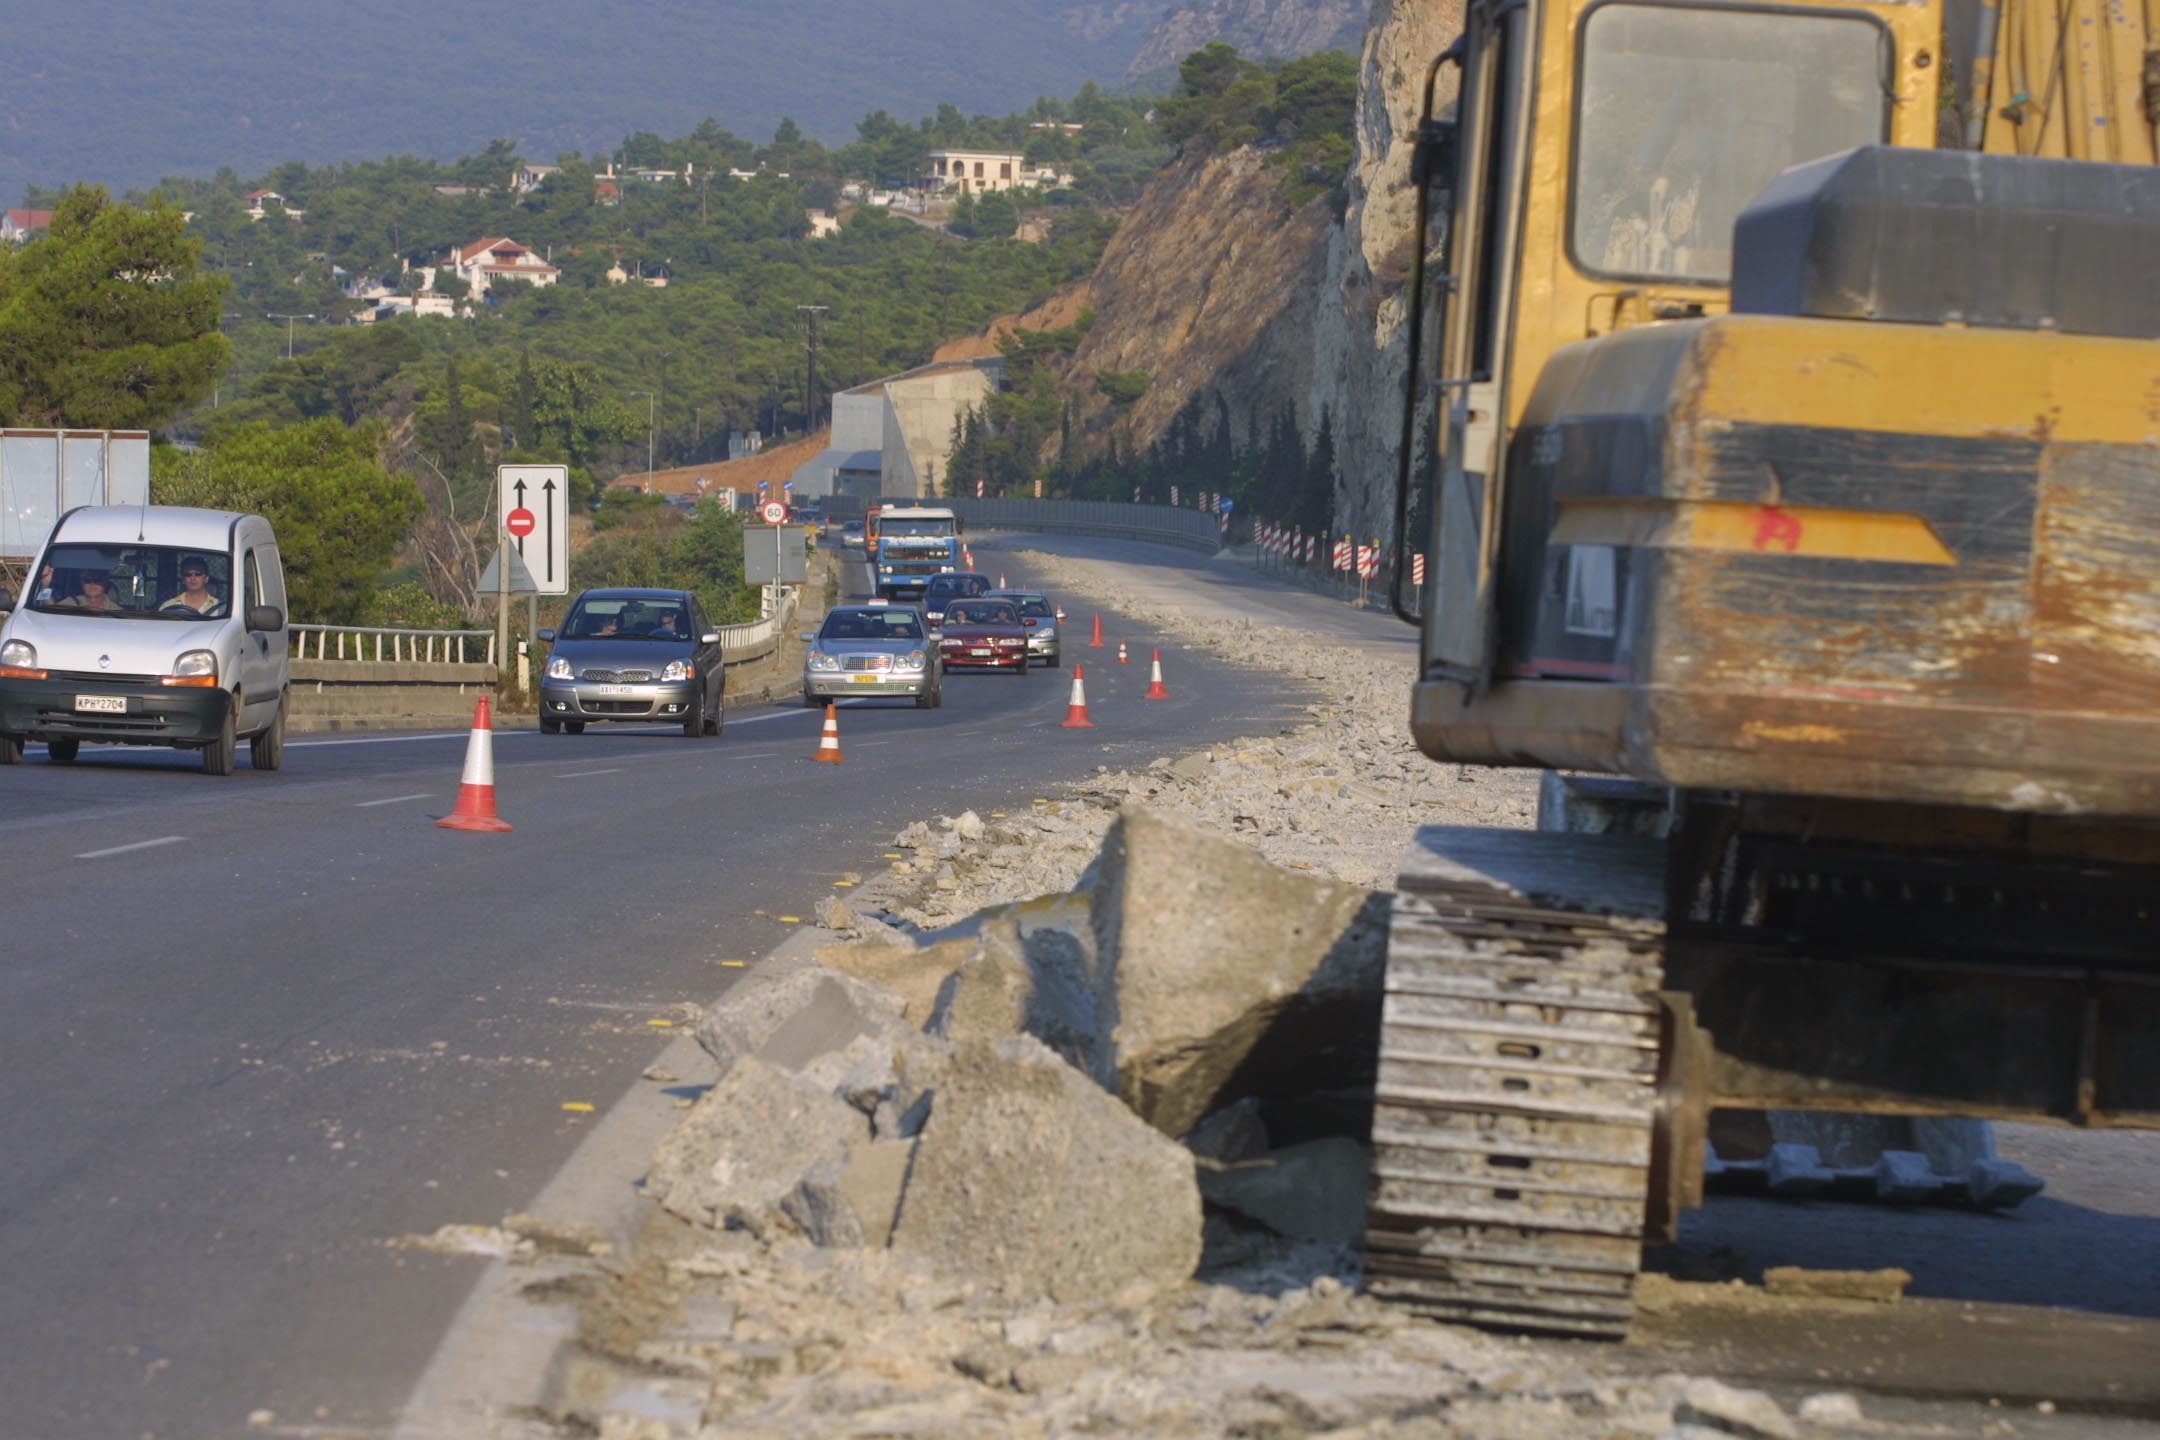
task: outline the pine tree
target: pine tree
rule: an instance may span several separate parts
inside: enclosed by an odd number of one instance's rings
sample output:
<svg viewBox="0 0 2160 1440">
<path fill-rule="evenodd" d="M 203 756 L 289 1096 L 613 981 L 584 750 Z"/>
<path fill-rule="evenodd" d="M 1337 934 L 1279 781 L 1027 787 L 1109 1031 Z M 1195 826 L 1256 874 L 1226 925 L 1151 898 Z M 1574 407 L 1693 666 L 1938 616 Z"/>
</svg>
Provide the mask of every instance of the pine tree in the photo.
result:
<svg viewBox="0 0 2160 1440">
<path fill-rule="evenodd" d="M 1331 415 L 1323 408 L 1313 448 L 1308 458 L 1298 503 L 1297 516 L 1307 529 L 1327 533 L 1334 508 L 1334 495 L 1336 484 L 1336 460 Z"/>
</svg>

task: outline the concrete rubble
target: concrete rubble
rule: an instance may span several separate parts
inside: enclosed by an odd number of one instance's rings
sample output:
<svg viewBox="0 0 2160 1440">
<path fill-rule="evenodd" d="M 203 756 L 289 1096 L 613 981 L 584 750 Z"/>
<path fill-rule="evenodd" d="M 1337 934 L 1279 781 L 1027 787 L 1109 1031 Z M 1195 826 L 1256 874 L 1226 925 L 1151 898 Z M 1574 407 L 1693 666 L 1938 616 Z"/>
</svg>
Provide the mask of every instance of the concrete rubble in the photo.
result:
<svg viewBox="0 0 2160 1440">
<path fill-rule="evenodd" d="M 1431 1324 L 1356 1291 L 1368 1159 L 1359 1109 L 1377 1019 L 1386 879 L 1410 826 L 1425 821 L 1528 823 L 1534 781 L 1431 767 L 1400 738 L 1400 676 L 1375 674 L 1369 657 L 1226 625 L 1191 638 L 1327 696 L 1291 734 L 1228 744 L 1135 774 L 1110 771 L 1018 815 L 968 813 L 907 826 L 891 843 L 902 859 L 817 912 L 836 938 L 805 963 L 755 970 L 698 1027 L 720 1073 L 654 1155 L 645 1185 L 658 1207 L 635 1247 L 588 1301 L 552 1414 L 567 1432 L 639 1440 L 886 1435 L 1492 1437 L 1737 1435 L 1792 1440 L 1847 1431 L 1859 1414 L 1827 1398 L 1798 1420 L 1770 1396 L 1684 1376 L 1632 1374 L 1598 1356 Z M 1055 586 L 1057 561 L 1031 558 Z"/>
</svg>

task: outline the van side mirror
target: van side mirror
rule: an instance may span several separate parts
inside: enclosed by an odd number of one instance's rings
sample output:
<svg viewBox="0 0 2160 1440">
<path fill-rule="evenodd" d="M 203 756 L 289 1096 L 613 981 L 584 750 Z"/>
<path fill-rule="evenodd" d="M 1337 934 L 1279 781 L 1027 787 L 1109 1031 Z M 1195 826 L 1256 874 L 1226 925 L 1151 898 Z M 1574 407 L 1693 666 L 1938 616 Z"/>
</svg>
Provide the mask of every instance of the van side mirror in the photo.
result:
<svg viewBox="0 0 2160 1440">
<path fill-rule="evenodd" d="M 0 586 L 0 613 L 7 613 L 12 611 L 14 607 L 14 600 L 10 590 Z"/>
<path fill-rule="evenodd" d="M 537 637 L 541 642 L 553 643 L 556 637 L 556 631 L 550 627 L 543 627 L 536 632 Z"/>
<path fill-rule="evenodd" d="M 245 615 L 246 628 L 251 632 L 277 633 L 285 628 L 286 618 L 282 608 L 271 605 L 258 605 L 249 608 Z"/>
</svg>

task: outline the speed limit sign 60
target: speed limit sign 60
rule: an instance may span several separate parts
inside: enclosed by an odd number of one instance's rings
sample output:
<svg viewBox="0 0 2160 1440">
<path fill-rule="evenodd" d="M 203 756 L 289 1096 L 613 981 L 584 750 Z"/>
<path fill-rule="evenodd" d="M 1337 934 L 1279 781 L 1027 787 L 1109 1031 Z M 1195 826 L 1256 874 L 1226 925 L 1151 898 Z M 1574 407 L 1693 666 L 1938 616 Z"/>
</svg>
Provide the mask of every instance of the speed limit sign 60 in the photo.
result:
<svg viewBox="0 0 2160 1440">
<path fill-rule="evenodd" d="M 766 523 L 774 525 L 782 524 L 786 517 L 786 507 L 778 502 L 769 502 L 762 507 L 761 514 Z"/>
</svg>

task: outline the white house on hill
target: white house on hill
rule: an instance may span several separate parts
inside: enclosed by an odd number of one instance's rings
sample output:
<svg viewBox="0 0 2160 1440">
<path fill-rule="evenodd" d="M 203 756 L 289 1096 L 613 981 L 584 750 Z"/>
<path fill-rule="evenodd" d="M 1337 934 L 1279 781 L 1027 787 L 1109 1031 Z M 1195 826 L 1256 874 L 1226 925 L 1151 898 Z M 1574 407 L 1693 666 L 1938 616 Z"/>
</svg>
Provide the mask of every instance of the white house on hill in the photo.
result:
<svg viewBox="0 0 2160 1440">
<path fill-rule="evenodd" d="M 476 297 L 486 293 L 497 279 L 521 280 L 536 286 L 552 285 L 559 279 L 560 271 L 530 249 L 505 236 L 477 241 L 454 251 L 441 262 L 441 266 L 463 279 Z"/>
</svg>

